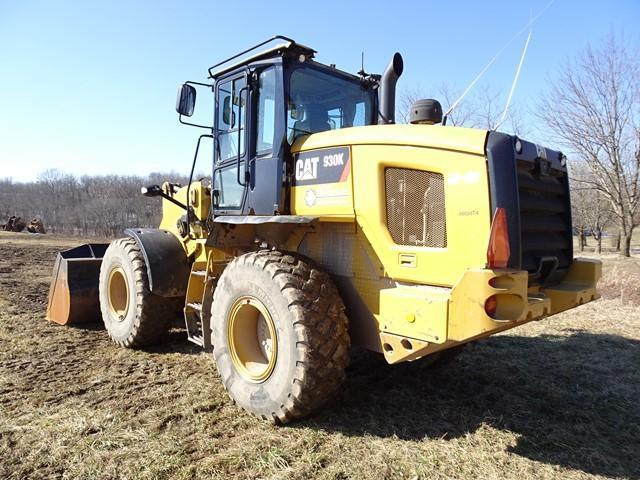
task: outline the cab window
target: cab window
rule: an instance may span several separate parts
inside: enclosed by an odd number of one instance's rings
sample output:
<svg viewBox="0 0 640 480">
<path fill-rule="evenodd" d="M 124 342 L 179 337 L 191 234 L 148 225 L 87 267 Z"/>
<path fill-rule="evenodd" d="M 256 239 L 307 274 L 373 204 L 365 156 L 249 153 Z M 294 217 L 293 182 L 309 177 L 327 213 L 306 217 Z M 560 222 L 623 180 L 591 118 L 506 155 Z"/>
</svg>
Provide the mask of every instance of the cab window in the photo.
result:
<svg viewBox="0 0 640 480">
<path fill-rule="evenodd" d="M 244 77 L 228 81 L 220 85 L 218 90 L 217 135 L 218 143 L 217 161 L 222 162 L 229 159 L 244 155 L 245 143 L 244 127 L 245 123 L 247 106 L 246 101 L 247 96 L 245 87 L 246 81 Z"/>
<path fill-rule="evenodd" d="M 371 123 L 373 103 L 372 93 L 361 85 L 358 81 L 308 67 L 296 68 L 291 74 L 287 112 L 287 134 L 289 143 L 293 143 L 296 138 L 303 135 L 325 131 L 356 126 L 363 126 Z"/>
<path fill-rule="evenodd" d="M 258 83 L 257 125 L 256 150 L 256 155 L 263 155 L 272 151 L 274 139 L 275 111 L 276 99 L 275 101 L 276 89 L 276 76 L 274 66 L 264 70 L 259 74 Z"/>
<path fill-rule="evenodd" d="M 226 167 L 216 170 L 214 180 L 214 187 L 218 193 L 218 199 L 217 209 L 237 209 L 241 207 L 244 189 L 237 181 L 237 169 L 235 163 Z"/>
</svg>

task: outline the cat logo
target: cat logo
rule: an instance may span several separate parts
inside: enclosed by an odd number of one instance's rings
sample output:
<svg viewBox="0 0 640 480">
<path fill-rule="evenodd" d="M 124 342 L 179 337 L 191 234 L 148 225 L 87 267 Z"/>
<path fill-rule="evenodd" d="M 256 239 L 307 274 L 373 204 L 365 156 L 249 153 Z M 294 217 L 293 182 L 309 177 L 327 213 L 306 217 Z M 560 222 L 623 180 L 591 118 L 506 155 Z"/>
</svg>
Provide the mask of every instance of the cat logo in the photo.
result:
<svg viewBox="0 0 640 480">
<path fill-rule="evenodd" d="M 317 166 L 319 161 L 319 157 L 315 157 L 305 158 L 301 158 L 297 160 L 295 170 L 295 174 L 296 180 L 315 180 L 317 177 Z"/>
<path fill-rule="evenodd" d="M 325 184 L 346 181 L 350 172 L 350 152 L 348 147 L 335 147 L 331 148 L 317 149 L 300 153 L 294 160 L 293 177 L 293 185 L 296 186 Z"/>
</svg>

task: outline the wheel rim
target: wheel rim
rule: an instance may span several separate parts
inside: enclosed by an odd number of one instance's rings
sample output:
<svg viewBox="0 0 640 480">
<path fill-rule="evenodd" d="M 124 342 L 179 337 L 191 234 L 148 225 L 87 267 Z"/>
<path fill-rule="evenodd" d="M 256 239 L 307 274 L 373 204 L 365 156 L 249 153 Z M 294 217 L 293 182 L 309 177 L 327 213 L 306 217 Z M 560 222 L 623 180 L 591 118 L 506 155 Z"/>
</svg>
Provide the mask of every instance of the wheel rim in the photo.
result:
<svg viewBox="0 0 640 480">
<path fill-rule="evenodd" d="M 118 321 L 123 321 L 128 312 L 129 306 L 129 291 L 127 279 L 125 274 L 121 267 L 117 267 L 110 271 L 108 282 L 108 287 L 109 307 L 112 314 Z"/>
<path fill-rule="evenodd" d="M 255 383 L 261 383 L 267 380 L 275 367 L 277 356 L 277 338 L 275 325 L 272 318 L 264 304 L 254 297 L 244 296 L 237 299 L 231 308 L 227 335 L 231 357 L 235 368 L 245 379 Z"/>
</svg>

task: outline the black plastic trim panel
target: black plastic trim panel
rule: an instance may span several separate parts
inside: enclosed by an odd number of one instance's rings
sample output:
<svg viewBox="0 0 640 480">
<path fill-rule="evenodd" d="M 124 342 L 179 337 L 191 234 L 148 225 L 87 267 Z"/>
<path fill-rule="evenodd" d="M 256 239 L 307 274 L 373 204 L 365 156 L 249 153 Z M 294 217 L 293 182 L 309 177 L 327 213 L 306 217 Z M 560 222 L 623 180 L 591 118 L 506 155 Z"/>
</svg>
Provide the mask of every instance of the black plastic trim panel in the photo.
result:
<svg viewBox="0 0 640 480">
<path fill-rule="evenodd" d="M 560 281 L 571 264 L 573 257 L 570 198 L 566 158 L 562 153 L 500 132 L 489 132 L 486 145 L 492 212 L 499 207 L 506 209 L 511 252 L 508 267 L 526 270 L 530 273 L 530 284 L 552 284 Z"/>
<path fill-rule="evenodd" d="M 190 265 L 188 259 L 181 243 L 171 232 L 159 229 L 141 228 L 125 229 L 126 235 L 135 239 L 143 254 L 147 270 L 150 292 L 163 297 L 176 297 L 186 295 L 188 281 L 190 273 Z"/>
<path fill-rule="evenodd" d="M 487 153 L 492 217 L 498 207 L 506 210 L 511 253 L 508 264 L 508 268 L 521 269 L 521 245 L 520 212 L 517 172 L 513 137 L 499 132 L 489 132 L 486 149 Z"/>
</svg>

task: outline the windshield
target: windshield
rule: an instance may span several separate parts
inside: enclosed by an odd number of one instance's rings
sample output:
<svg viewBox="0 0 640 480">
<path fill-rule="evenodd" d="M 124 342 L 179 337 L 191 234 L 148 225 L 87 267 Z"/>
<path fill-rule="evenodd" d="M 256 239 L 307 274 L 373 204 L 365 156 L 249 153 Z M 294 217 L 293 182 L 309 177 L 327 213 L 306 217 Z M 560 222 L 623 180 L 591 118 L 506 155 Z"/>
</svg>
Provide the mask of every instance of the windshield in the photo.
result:
<svg viewBox="0 0 640 480">
<path fill-rule="evenodd" d="M 364 88 L 356 81 L 350 80 L 333 75 L 308 67 L 302 67 L 294 70 L 291 74 L 287 114 L 287 136 L 290 144 L 299 136 L 324 131 L 355 126 L 363 126 L 371 123 L 372 101 L 372 95 L 370 91 Z"/>
</svg>

